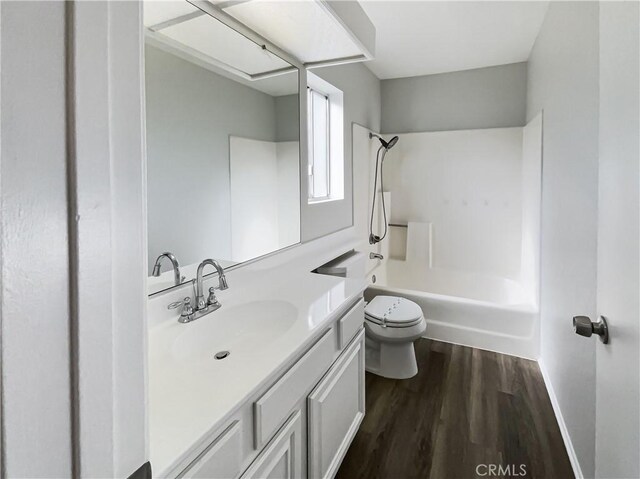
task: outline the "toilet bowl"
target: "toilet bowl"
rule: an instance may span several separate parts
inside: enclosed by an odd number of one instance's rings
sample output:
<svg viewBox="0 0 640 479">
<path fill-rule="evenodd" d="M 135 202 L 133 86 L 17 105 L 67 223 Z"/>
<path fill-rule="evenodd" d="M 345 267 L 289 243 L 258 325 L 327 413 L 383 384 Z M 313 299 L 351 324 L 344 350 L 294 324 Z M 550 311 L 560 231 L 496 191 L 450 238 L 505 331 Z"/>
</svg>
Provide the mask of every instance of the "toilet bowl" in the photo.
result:
<svg viewBox="0 0 640 479">
<path fill-rule="evenodd" d="M 421 337 L 426 329 L 426 322 L 421 308 L 415 303 L 405 298 L 381 295 L 373 298 L 365 307 L 365 369 L 374 374 L 393 379 L 405 379 L 415 376 L 418 371 L 414 347 L 414 341 Z M 352 251 L 317 268 L 317 273 L 352 278 L 364 278 L 367 256 L 360 252 Z"/>
<path fill-rule="evenodd" d="M 426 322 L 421 308 L 415 303 L 405 298 L 390 296 L 376 296 L 365 306 L 365 332 L 366 336 L 365 363 L 365 369 L 370 372 L 384 377 L 396 379 L 405 379 L 415 376 L 418 371 L 414 347 L 414 341 L 421 337 L 426 329 Z"/>
</svg>

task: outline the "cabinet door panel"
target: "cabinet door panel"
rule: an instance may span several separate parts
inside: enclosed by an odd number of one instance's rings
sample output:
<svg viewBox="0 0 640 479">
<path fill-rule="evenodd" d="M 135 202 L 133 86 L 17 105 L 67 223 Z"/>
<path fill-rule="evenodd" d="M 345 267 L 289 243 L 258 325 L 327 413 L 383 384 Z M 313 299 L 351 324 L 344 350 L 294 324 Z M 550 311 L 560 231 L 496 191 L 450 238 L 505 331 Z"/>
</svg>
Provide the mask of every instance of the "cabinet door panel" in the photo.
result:
<svg viewBox="0 0 640 479">
<path fill-rule="evenodd" d="M 364 306 L 364 300 L 360 299 L 338 322 L 339 344 L 340 349 L 345 348 L 351 340 L 363 326 L 365 317 Z"/>
<path fill-rule="evenodd" d="M 316 381 L 322 376 L 333 360 L 336 350 L 335 328 L 331 328 L 314 344 L 308 352 L 285 373 L 254 405 L 255 448 L 260 449 L 273 435 L 284 422 L 297 402 L 306 395 Z"/>
<path fill-rule="evenodd" d="M 365 410 L 364 371 L 364 333 L 362 329 L 352 343 L 332 367 L 308 398 L 309 432 L 309 477 L 318 478 L 333 478 L 363 418 Z"/>
<path fill-rule="evenodd" d="M 234 421 L 211 445 L 208 449 L 195 460 L 179 477 L 186 479 L 225 479 L 237 477 L 241 471 L 242 454 L 241 437 L 241 430 L 239 421 Z"/>
<path fill-rule="evenodd" d="M 290 417 L 282 428 L 265 448 L 242 476 L 242 479 L 296 479 L 301 477 L 302 461 L 301 451 L 302 441 L 301 437 L 302 431 L 301 412 L 298 410 Z"/>
</svg>

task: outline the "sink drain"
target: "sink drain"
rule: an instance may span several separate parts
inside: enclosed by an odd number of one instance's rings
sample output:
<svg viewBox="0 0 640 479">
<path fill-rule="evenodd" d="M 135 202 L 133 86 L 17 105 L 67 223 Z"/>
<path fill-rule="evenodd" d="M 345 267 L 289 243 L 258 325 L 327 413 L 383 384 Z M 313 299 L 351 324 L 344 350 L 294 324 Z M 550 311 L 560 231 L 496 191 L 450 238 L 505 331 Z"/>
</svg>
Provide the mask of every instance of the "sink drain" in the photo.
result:
<svg viewBox="0 0 640 479">
<path fill-rule="evenodd" d="M 221 351 L 217 353 L 214 356 L 216 360 L 221 360 L 227 358 L 230 354 L 230 352 L 228 351 Z"/>
</svg>

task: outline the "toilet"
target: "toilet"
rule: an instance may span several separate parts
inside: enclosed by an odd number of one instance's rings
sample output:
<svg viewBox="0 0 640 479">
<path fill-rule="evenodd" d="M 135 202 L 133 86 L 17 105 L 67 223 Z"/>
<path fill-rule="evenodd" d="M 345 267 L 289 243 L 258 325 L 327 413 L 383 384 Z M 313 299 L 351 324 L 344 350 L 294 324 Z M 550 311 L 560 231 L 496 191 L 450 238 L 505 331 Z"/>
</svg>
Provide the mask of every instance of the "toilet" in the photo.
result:
<svg viewBox="0 0 640 479">
<path fill-rule="evenodd" d="M 373 374 L 394 379 L 405 379 L 415 376 L 418 370 L 415 354 L 414 342 L 422 336 L 426 330 L 426 323 L 422 309 L 415 303 L 405 298 L 394 296 L 380 295 L 372 298 L 365 306 L 365 369 Z M 351 252 L 328 263 L 317 269 L 318 273 L 344 277 L 365 278 L 366 256 L 359 252 Z"/>
<path fill-rule="evenodd" d="M 418 371 L 413 343 L 422 336 L 426 329 L 426 322 L 421 308 L 415 303 L 405 298 L 393 296 L 384 296 L 380 295 L 373 298 L 365 307 L 365 333 L 366 337 L 365 364 L 366 370 L 384 377 L 398 379 L 405 379 L 415 376 Z"/>
</svg>

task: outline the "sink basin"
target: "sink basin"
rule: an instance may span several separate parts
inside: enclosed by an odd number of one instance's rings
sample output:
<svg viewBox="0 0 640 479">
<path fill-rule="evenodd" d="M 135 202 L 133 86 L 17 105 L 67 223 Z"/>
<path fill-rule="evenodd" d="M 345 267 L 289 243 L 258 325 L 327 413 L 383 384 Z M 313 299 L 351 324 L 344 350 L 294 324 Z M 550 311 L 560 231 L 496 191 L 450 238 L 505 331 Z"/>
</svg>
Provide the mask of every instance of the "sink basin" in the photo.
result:
<svg viewBox="0 0 640 479">
<path fill-rule="evenodd" d="M 172 356 L 176 359 L 182 361 L 215 361 L 214 355 L 221 351 L 231 351 L 229 358 L 253 356 L 259 353 L 260 348 L 273 343 L 295 324 L 298 314 L 297 308 L 286 301 L 270 300 L 252 302 L 236 306 L 222 308 L 191 323 L 180 325 L 180 333 L 172 343 Z"/>
</svg>

